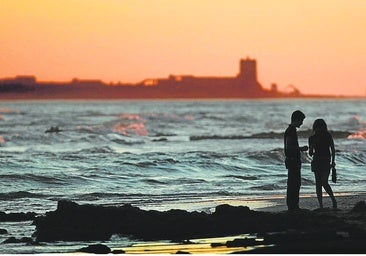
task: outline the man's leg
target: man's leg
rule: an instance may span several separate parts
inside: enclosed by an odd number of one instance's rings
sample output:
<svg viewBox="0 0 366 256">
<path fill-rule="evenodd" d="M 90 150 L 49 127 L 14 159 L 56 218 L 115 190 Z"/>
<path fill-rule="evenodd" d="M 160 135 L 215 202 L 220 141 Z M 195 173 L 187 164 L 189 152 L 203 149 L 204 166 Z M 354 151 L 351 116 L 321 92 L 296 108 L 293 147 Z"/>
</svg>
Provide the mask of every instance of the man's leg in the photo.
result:
<svg viewBox="0 0 366 256">
<path fill-rule="evenodd" d="M 299 166 L 296 170 L 296 187 L 294 193 L 294 204 L 296 209 L 299 209 L 299 196 L 301 184 L 301 166 Z"/>
<path fill-rule="evenodd" d="M 301 163 L 294 163 L 289 166 L 288 172 L 287 189 L 286 202 L 289 210 L 298 209 L 299 207 L 299 194 L 301 183 L 301 175 L 300 173 Z"/>
</svg>

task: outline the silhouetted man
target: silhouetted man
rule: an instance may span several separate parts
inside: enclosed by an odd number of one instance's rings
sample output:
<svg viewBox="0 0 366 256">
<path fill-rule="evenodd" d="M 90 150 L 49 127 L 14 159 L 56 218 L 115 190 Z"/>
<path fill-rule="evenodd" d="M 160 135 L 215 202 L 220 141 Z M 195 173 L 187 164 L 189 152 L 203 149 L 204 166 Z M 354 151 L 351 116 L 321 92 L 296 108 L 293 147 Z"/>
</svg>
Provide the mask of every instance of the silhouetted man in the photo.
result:
<svg viewBox="0 0 366 256">
<path fill-rule="evenodd" d="M 299 194 L 301 183 L 301 165 L 300 152 L 308 150 L 308 146 L 299 147 L 297 133 L 296 128 L 299 128 L 303 123 L 305 116 L 301 111 L 297 110 L 292 113 L 291 118 L 291 123 L 286 130 L 284 134 L 284 149 L 286 158 L 285 163 L 286 167 L 288 170 L 287 191 L 286 200 L 288 210 L 294 210 L 299 209 Z"/>
</svg>

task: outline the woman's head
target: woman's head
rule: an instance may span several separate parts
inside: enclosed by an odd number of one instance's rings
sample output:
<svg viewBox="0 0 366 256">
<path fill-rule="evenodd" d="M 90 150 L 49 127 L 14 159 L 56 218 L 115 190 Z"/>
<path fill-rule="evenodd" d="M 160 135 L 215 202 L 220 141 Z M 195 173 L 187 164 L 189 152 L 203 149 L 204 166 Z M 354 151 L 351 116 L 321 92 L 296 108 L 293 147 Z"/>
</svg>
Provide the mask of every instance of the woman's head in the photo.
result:
<svg viewBox="0 0 366 256">
<path fill-rule="evenodd" d="M 325 121 L 323 120 L 325 119 L 316 119 L 313 124 L 313 131 L 316 132 L 323 131 L 327 131 L 327 125 Z"/>
</svg>

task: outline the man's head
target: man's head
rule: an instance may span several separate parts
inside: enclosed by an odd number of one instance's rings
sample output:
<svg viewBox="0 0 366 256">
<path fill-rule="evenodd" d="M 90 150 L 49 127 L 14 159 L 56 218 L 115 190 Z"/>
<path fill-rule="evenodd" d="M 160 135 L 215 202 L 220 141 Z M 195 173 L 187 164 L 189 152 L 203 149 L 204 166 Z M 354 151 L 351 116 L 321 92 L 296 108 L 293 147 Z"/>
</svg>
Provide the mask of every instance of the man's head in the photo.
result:
<svg viewBox="0 0 366 256">
<path fill-rule="evenodd" d="M 303 123 L 304 118 L 305 120 L 305 114 L 299 110 L 297 110 L 293 112 L 291 116 L 291 124 L 297 127 L 300 127 Z"/>
</svg>

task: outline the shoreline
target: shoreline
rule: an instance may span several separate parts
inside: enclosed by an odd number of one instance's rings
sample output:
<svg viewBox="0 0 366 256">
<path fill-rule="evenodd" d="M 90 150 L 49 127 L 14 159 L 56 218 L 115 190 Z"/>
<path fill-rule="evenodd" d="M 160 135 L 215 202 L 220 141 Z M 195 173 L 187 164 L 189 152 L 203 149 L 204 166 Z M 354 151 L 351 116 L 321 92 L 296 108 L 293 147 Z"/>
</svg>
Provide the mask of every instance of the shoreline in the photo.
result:
<svg viewBox="0 0 366 256">
<path fill-rule="evenodd" d="M 178 210 L 182 210 L 190 212 L 197 211 L 202 211 L 210 213 L 219 205 L 226 204 L 236 207 L 242 206 L 247 207 L 254 211 L 273 212 L 278 212 L 287 211 L 286 200 L 286 196 L 282 194 L 277 194 L 275 195 L 264 195 L 252 197 L 246 196 L 240 198 L 234 197 L 220 199 L 216 199 L 198 202 L 181 202 L 169 204 L 163 207 L 147 207 L 135 206 L 145 210 L 156 210 L 161 211 Z M 351 210 L 357 202 L 366 200 L 366 192 L 339 192 L 334 194 L 338 203 L 338 209 Z M 315 210 L 319 208 L 317 198 L 315 193 L 301 194 L 299 204 L 301 209 L 311 210 Z M 329 197 L 324 191 L 323 196 L 323 200 L 324 208 L 331 208 L 332 205 Z M 105 206 L 117 206 L 114 204 L 106 204 Z"/>
<path fill-rule="evenodd" d="M 350 210 L 360 201 L 366 201 L 366 192 L 340 192 L 338 193 L 334 193 L 335 197 L 337 201 L 339 211 L 340 210 Z M 267 198 L 260 199 L 257 201 L 267 201 L 268 205 L 267 206 L 251 208 L 253 210 L 257 211 L 272 212 L 276 212 L 287 211 L 286 200 L 284 195 L 283 197 L 279 197 Z M 317 197 L 315 194 L 306 194 L 304 195 L 300 195 L 299 205 L 301 209 L 312 210 L 320 209 L 319 208 Z M 332 206 L 331 200 L 329 196 L 323 191 L 323 200 L 324 208 L 331 208 Z M 256 199 L 253 199 L 254 202 Z"/>
</svg>

